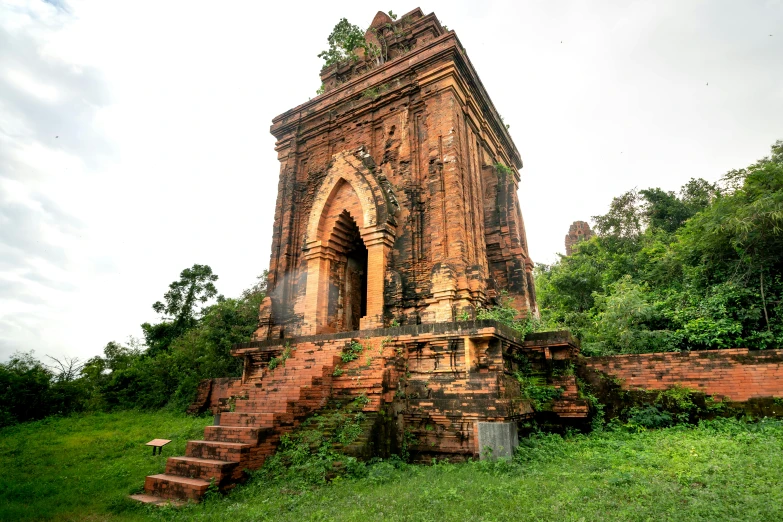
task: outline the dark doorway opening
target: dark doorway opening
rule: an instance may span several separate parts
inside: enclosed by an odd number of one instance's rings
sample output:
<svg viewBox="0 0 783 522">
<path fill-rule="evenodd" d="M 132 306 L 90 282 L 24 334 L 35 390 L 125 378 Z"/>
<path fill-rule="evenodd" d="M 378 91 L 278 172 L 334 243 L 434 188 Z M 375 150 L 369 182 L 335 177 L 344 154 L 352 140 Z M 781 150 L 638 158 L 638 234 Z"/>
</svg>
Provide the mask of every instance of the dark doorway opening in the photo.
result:
<svg viewBox="0 0 783 522">
<path fill-rule="evenodd" d="M 360 234 L 359 229 L 354 220 L 347 211 L 343 211 L 338 220 L 335 232 L 342 236 L 345 259 L 341 296 L 343 317 L 341 317 L 342 331 L 360 330 L 360 319 L 367 315 L 367 281 L 368 253 Z"/>
</svg>

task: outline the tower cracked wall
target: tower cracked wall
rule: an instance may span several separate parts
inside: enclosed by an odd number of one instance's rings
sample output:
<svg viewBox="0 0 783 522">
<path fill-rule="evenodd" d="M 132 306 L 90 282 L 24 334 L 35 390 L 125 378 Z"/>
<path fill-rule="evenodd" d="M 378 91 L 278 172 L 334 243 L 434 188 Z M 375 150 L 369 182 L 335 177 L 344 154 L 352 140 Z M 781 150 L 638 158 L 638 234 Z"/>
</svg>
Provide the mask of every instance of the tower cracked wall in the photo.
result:
<svg viewBox="0 0 783 522">
<path fill-rule="evenodd" d="M 261 308 L 258 340 L 409 324 L 450 321 L 475 315 L 476 308 L 489 305 L 505 290 L 522 314 L 536 313 L 532 271 L 518 196 L 520 156 L 455 33 L 444 29 L 433 14 L 425 15 L 418 8 L 394 21 L 379 12 L 365 37 L 379 46 L 380 56 L 363 56 L 356 62 L 334 65 L 320 72 L 325 93 L 275 118 L 272 125 L 280 166 L 267 297 Z"/>
</svg>

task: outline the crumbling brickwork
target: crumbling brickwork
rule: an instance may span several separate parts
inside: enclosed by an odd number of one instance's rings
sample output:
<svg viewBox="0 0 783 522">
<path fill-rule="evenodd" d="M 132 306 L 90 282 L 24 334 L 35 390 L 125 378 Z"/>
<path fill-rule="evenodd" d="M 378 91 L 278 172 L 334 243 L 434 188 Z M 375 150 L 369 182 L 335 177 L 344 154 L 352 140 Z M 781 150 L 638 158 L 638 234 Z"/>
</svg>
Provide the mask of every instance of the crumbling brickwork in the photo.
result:
<svg viewBox="0 0 783 522">
<path fill-rule="evenodd" d="M 566 255 L 569 256 L 574 252 L 574 248 L 577 243 L 588 240 L 594 235 L 589 226 L 589 224 L 583 221 L 575 221 L 570 225 L 568 234 L 565 237 L 565 241 Z"/>
<path fill-rule="evenodd" d="M 195 414 L 199 414 L 208 411 L 215 414 L 225 410 L 230 407 L 227 401 L 231 396 L 239 395 L 238 391 L 241 386 L 241 378 L 214 378 L 202 380 L 198 386 L 196 399 L 191 404 L 186 413 Z"/>
<path fill-rule="evenodd" d="M 203 439 L 188 442 L 185 456 L 169 458 L 164 473 L 146 477 L 145 494 L 135 497 L 139 500 L 158 503 L 161 498 L 199 500 L 212 482 L 225 490 L 244 478 L 244 469 L 258 469 L 277 447 L 281 436 L 294 430 L 311 414 L 327 410 L 333 401 L 350 401 L 361 395 L 367 398 L 362 410 L 367 420 L 359 440 L 341 451 L 363 458 L 399 453 L 403 446 L 414 461 L 428 461 L 432 458 L 458 460 L 478 457 L 478 422 L 512 422 L 535 415 L 530 400 L 524 396 L 514 373 L 522 357 L 545 367 L 553 361 L 566 362 L 576 354 L 572 339 L 561 335 L 524 343 L 513 331 L 491 320 L 453 323 L 433 323 L 381 329 L 298 337 L 285 343 L 278 341 L 256 341 L 237 345 L 231 353 L 245 361 L 242 380 L 213 387 L 212 401 L 222 406 L 213 426 L 206 427 Z M 577 398 L 574 375 L 561 375 L 550 382 L 562 387 L 565 393 L 552 405 L 552 414 L 563 420 L 587 417 L 587 403 Z M 363 348 L 356 359 L 345 363 L 340 355 L 358 343 Z"/>
<path fill-rule="evenodd" d="M 382 12 L 377 15 L 365 37 L 378 44 L 383 54 L 325 68 L 321 74 L 325 93 L 275 118 L 272 126 L 280 168 L 268 283 L 269 297 L 262 307 L 258 340 L 451 320 L 457 317 L 474 317 L 476 308 L 489 304 L 501 290 L 507 290 L 521 314 L 536 313 L 532 271 L 518 197 L 520 156 L 455 33 L 444 29 L 434 14 L 425 15 L 417 8 L 395 22 Z"/>
</svg>

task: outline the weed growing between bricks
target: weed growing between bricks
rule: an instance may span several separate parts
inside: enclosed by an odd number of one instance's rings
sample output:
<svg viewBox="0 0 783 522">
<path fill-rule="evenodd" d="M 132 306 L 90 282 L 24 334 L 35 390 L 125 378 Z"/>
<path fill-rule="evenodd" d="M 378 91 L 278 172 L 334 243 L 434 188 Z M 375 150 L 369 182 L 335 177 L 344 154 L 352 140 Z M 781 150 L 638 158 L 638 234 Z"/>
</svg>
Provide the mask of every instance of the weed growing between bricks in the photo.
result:
<svg viewBox="0 0 783 522">
<path fill-rule="evenodd" d="M 341 356 L 341 360 L 345 363 L 347 363 L 357 359 L 364 350 L 364 346 L 360 343 L 354 340 L 352 340 L 348 346 L 342 351 Z"/>
<path fill-rule="evenodd" d="M 270 371 L 274 370 L 279 365 L 285 366 L 285 362 L 291 355 L 293 351 L 292 347 L 286 342 L 284 349 L 279 357 L 274 357 L 269 360 L 268 367 Z"/>
<path fill-rule="evenodd" d="M 348 446 L 358 439 L 362 431 L 361 423 L 366 415 L 362 411 L 369 401 L 366 395 L 360 395 L 353 400 L 328 413 L 314 415 L 306 420 L 292 433 L 282 435 L 280 445 L 275 454 L 267 459 L 262 468 L 250 474 L 258 480 L 277 482 L 284 480 L 304 487 L 323 484 L 337 476 L 354 473 L 356 469 L 363 466 L 353 457 L 348 457 L 340 453 L 340 448 Z"/>
</svg>

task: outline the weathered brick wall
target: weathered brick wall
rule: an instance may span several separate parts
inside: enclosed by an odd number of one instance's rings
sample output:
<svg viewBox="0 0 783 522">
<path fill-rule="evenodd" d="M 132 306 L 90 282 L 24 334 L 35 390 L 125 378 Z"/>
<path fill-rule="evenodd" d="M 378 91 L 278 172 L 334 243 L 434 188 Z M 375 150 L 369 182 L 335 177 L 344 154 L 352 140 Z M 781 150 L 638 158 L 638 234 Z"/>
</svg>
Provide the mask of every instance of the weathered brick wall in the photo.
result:
<svg viewBox="0 0 783 522">
<path fill-rule="evenodd" d="M 391 46 L 387 62 L 380 64 L 360 62 L 326 68 L 322 74 L 325 93 L 275 118 L 271 130 L 277 139 L 276 149 L 281 162 L 268 283 L 269 299 L 261 311 L 261 326 L 255 337 L 260 340 L 357 329 L 344 319 L 347 312 L 342 265 L 347 250 L 340 243 L 339 216 L 346 210 L 358 228 L 368 249 L 367 314 L 360 328 L 450 321 L 468 315 L 506 288 L 519 310 L 536 311 L 523 219 L 517 195 L 521 158 L 455 33 L 444 29 L 433 14 L 425 15 L 417 8 L 394 22 L 381 12 L 373 22 Z M 382 241 L 384 248 L 372 249 L 371 241 Z M 380 274 L 381 284 L 373 286 L 373 274 Z M 377 209 L 377 217 L 367 210 Z"/>
<path fill-rule="evenodd" d="M 407 437 L 408 451 L 416 460 L 427 460 L 431 457 L 457 459 L 478 455 L 477 423 L 528 418 L 534 414 L 529 401 L 520 396 L 519 384 L 513 376 L 513 354 L 524 353 L 544 368 L 555 361 L 565 364 L 573 355 L 566 338 L 538 339 L 523 343 L 513 331 L 492 321 L 468 321 L 451 323 L 413 325 L 384 329 L 309 336 L 290 340 L 297 350 L 329 350 L 338 354 L 355 339 L 366 348 L 358 359 L 349 363 L 337 362 L 341 374 L 331 377 L 331 399 L 349 399 L 365 393 L 370 400 L 364 411 L 368 414 L 384 413 L 395 417 L 397 443 Z M 553 404 L 552 414 L 560 421 L 584 419 L 587 414 L 587 404 L 579 399 L 573 374 L 560 376 L 550 383 L 563 388 L 564 395 Z M 236 354 L 268 349 L 281 341 L 263 341 L 239 345 Z M 364 448 L 357 451 L 357 456 L 378 456 Z M 294 384 L 299 377 L 292 374 L 288 378 Z M 251 373 L 253 379 L 262 377 Z"/>
<path fill-rule="evenodd" d="M 783 350 L 750 351 L 746 348 L 675 353 L 661 353 L 583 358 L 582 362 L 588 369 L 600 372 L 618 380 L 623 389 L 663 390 L 676 386 L 681 386 L 711 395 L 729 399 L 734 402 L 744 402 L 752 399 L 766 397 L 783 397 Z"/>
<path fill-rule="evenodd" d="M 229 406 L 228 402 L 231 397 L 241 394 L 241 378 L 214 378 L 212 379 L 204 379 L 199 383 L 196 397 L 192 404 L 188 408 L 187 412 L 193 414 L 202 413 L 209 410 L 212 414 L 216 414 L 221 411 L 226 410 Z"/>
<path fill-rule="evenodd" d="M 554 362 L 564 363 L 575 354 L 571 340 L 554 334 L 523 342 L 512 329 L 491 321 L 466 321 L 304 336 L 286 340 L 254 341 L 235 345 L 231 353 L 244 359 L 243 379 L 216 379 L 202 383 L 198 403 L 203 406 L 213 402 L 222 407 L 231 396 L 230 409 L 222 408 L 214 426 L 205 427 L 203 440 L 189 440 L 185 456 L 168 458 L 165 473 L 147 476 L 144 494 L 135 498 L 150 503 L 161 497 L 197 500 L 204 495 L 212 481 L 225 490 L 244 478 L 246 469 L 257 469 L 277 449 L 283 435 L 290 433 L 315 412 L 326 414 L 360 396 L 364 396 L 360 438 L 340 450 L 362 458 L 403 453 L 418 461 L 429 461 L 432 457 L 457 460 L 479 456 L 478 422 L 509 422 L 533 416 L 531 402 L 512 373 L 524 353 L 546 367 Z M 577 398 L 574 374 L 560 374 L 556 381 L 566 392 L 550 413 L 562 419 L 586 416 L 586 404 Z M 346 352 L 359 356 L 346 362 Z"/>
</svg>

